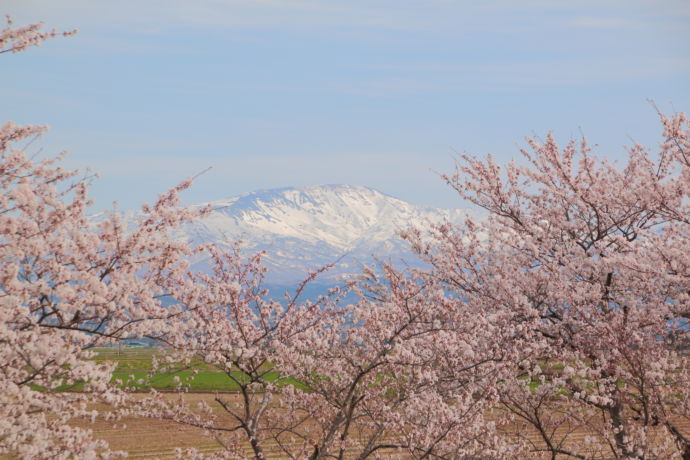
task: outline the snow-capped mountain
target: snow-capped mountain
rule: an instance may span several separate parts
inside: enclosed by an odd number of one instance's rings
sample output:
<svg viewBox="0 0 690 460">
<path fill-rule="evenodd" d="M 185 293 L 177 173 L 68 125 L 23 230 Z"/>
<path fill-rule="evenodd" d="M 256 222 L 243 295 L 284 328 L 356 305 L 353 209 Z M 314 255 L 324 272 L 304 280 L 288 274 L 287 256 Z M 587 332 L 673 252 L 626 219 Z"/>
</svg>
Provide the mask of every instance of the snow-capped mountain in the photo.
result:
<svg viewBox="0 0 690 460">
<path fill-rule="evenodd" d="M 227 199 L 198 205 L 211 205 L 212 213 L 204 219 L 182 228 L 177 235 L 194 243 L 211 242 L 221 246 L 230 246 L 239 238 L 247 252 L 268 251 L 264 261 L 269 268 L 268 281 L 274 284 L 291 284 L 304 278 L 307 272 L 339 260 L 335 268 L 331 269 L 322 279 L 333 281 L 347 274 L 359 272 L 362 264 L 372 263 L 374 258 L 416 265 L 417 259 L 398 235 L 400 231 L 410 226 L 421 226 L 430 221 L 437 222 L 443 221 L 460 222 L 468 212 L 460 209 L 439 209 L 416 206 L 366 187 L 347 185 L 325 185 L 308 187 L 292 187 L 258 191 Z"/>
<path fill-rule="evenodd" d="M 267 283 L 275 287 L 292 286 L 306 277 L 309 270 L 313 271 L 331 263 L 336 263 L 335 267 L 320 276 L 316 284 L 330 285 L 348 275 L 360 273 L 362 265 L 373 265 L 378 260 L 389 261 L 397 265 L 419 265 L 419 260 L 410 250 L 408 244 L 400 238 L 399 232 L 411 226 L 423 227 L 430 222 L 461 222 L 468 214 L 468 210 L 429 208 L 414 205 L 364 186 L 342 185 L 325 185 L 308 187 L 291 187 L 257 191 L 222 200 L 199 204 L 192 207 L 211 207 L 211 213 L 204 218 L 177 229 L 171 236 L 188 241 L 193 244 L 209 243 L 228 248 L 241 239 L 243 250 L 248 254 L 266 250 L 264 262 L 268 269 Z M 133 225 L 140 213 L 130 211 L 123 213 L 123 219 Z M 207 267 L 205 260 L 196 260 L 195 268 L 203 270 Z M 105 217 L 103 212 L 90 217 L 94 223 Z"/>
</svg>

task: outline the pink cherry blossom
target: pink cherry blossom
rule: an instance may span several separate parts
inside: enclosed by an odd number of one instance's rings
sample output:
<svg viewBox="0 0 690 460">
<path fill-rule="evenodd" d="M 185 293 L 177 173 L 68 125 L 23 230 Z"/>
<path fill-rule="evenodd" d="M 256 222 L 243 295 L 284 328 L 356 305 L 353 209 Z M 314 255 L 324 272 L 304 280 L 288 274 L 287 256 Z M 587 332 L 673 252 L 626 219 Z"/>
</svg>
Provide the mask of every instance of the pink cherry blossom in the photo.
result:
<svg viewBox="0 0 690 460">
<path fill-rule="evenodd" d="M 690 458 L 690 433 L 682 429 L 690 419 L 689 379 L 690 257 L 690 124 L 684 113 L 669 118 L 660 114 L 664 138 L 655 154 L 639 144 L 629 148 L 628 164 L 620 167 L 593 155 L 586 141 L 571 142 L 561 149 L 550 134 L 543 142 L 528 138 L 531 149 L 522 151 L 526 163 L 498 166 L 491 157 L 483 160 L 463 154 L 455 174 L 444 178 L 463 198 L 488 211 L 487 219 L 457 227 L 438 225 L 428 231 L 414 230 L 406 234 L 418 252 L 434 266 L 429 275 L 466 300 L 468 309 L 493 316 L 513 354 L 515 378 L 504 381 L 498 391 L 504 407 L 543 438 L 531 450 L 544 450 L 553 458 Z M 593 443 L 578 451 L 569 440 L 568 426 L 587 431 Z"/>
</svg>

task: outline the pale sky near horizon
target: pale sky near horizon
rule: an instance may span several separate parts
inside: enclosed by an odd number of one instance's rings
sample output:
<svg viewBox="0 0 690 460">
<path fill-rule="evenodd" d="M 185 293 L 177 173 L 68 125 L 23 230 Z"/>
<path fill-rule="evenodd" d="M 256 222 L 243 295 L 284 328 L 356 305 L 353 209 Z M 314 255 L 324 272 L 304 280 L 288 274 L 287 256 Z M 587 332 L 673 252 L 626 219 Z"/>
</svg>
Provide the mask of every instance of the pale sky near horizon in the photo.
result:
<svg viewBox="0 0 690 460">
<path fill-rule="evenodd" d="M 133 208 L 182 179 L 212 166 L 185 196 L 188 203 L 216 200 L 261 188 L 339 183 L 366 185 L 416 204 L 448 207 L 461 205 L 436 172 L 452 172 L 455 152 L 492 153 L 502 162 L 517 157 L 525 136 L 553 131 L 560 142 L 585 134 L 601 156 L 623 160 L 623 145 L 638 142 L 655 145 L 661 129 L 649 98 L 665 112 L 690 111 L 690 2 L 686 0 L 509 1 L 395 0 L 199 0 L 182 2 L 171 0 L 4 0 L 0 13 L 12 14 L 17 26 L 43 20 L 48 28 L 81 29 L 75 37 L 54 39 L 24 53 L 2 56 L 0 121 L 51 125 L 51 132 L 30 148 L 48 155 L 67 149 L 69 167 L 89 167 L 102 175 L 91 190 L 99 211 L 118 199 L 122 208 Z"/>
</svg>

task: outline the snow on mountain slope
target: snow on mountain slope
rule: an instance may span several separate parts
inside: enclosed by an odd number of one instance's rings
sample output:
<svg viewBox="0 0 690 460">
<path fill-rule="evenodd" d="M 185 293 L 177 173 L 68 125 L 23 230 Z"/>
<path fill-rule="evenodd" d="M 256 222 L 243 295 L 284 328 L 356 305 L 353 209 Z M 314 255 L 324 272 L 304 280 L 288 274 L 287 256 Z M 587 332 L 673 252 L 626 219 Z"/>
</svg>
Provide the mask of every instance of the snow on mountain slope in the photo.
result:
<svg viewBox="0 0 690 460">
<path fill-rule="evenodd" d="M 209 216 L 182 229 L 175 235 L 195 243 L 210 242 L 223 246 L 230 246 L 238 239 L 243 240 L 243 246 L 248 252 L 267 250 L 265 261 L 269 268 L 269 283 L 288 284 L 303 279 L 309 269 L 313 270 L 340 259 L 336 267 L 328 272 L 324 278 L 331 280 L 337 279 L 348 273 L 357 273 L 362 264 L 372 263 L 374 258 L 385 260 L 402 261 L 415 265 L 418 261 L 398 235 L 400 231 L 412 225 L 421 226 L 429 221 L 438 222 L 445 220 L 460 222 L 468 211 L 457 209 L 439 209 L 416 206 L 366 187 L 347 185 L 327 185 L 308 187 L 293 187 L 258 191 L 227 199 L 211 202 L 212 211 Z"/>
<path fill-rule="evenodd" d="M 458 223 L 469 213 L 465 210 L 428 208 L 414 205 L 366 187 L 349 185 L 325 185 L 308 187 L 292 187 L 258 191 L 231 198 L 195 205 L 199 207 L 210 205 L 212 211 L 207 217 L 177 229 L 171 237 L 187 240 L 193 244 L 210 243 L 229 248 L 239 239 L 246 254 L 263 250 L 267 252 L 264 262 L 269 269 L 267 281 L 271 285 L 288 286 L 305 278 L 309 270 L 315 270 L 337 261 L 337 265 L 319 278 L 320 283 L 330 284 L 346 275 L 359 273 L 363 264 L 373 264 L 377 259 L 400 264 L 419 265 L 419 260 L 409 249 L 408 244 L 399 237 L 400 231 L 412 226 L 424 227 L 428 222 L 450 221 Z M 131 225 L 140 214 L 130 211 L 122 215 Z M 195 267 L 202 270 L 207 267 L 205 260 L 197 260 Z M 106 215 L 101 213 L 91 217 L 94 223 Z"/>
</svg>

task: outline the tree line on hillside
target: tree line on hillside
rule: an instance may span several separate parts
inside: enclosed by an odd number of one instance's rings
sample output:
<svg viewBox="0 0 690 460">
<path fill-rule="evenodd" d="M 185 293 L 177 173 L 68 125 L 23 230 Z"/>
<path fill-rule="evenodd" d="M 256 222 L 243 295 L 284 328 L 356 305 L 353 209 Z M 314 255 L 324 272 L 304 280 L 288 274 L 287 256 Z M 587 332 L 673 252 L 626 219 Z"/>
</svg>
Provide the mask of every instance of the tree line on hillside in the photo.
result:
<svg viewBox="0 0 690 460">
<path fill-rule="evenodd" d="M 655 153 L 640 145 L 629 147 L 627 163 L 620 167 L 594 155 L 584 139 L 560 147 L 551 136 L 530 140 L 524 163 L 496 164 L 493 159 L 461 155 L 455 173 L 443 177 L 460 197 L 487 211 L 486 219 L 408 229 L 403 235 L 430 269 L 401 271 L 387 265 L 364 270 L 359 277 L 311 302 L 299 295 L 328 266 L 309 274 L 285 303 L 269 299 L 263 286 L 262 254 L 244 258 L 238 245 L 228 251 L 209 245 L 192 246 L 169 238 L 172 230 L 210 211 L 184 209 L 178 195 L 192 184 L 191 179 L 160 195 L 154 204 L 144 206 L 135 227 L 127 228 L 116 211 L 94 225 L 88 218 L 90 177 L 63 168 L 58 158 L 38 159 L 27 155 L 25 145 L 46 130 L 41 126 L 18 126 L 9 121 L 0 128 L 0 452 L 20 458 L 116 458 L 121 456 L 87 430 L 69 424 L 76 418 L 135 416 L 165 419 L 202 428 L 219 442 L 219 451 L 209 455 L 193 450 L 177 452 L 181 458 L 267 458 L 267 445 L 285 458 L 303 459 L 400 457 L 426 459 L 572 458 L 577 459 L 690 459 L 690 358 L 687 354 L 690 310 L 690 122 L 682 112 L 669 117 L 659 113 L 663 137 Z M 114 365 L 93 360 L 93 348 L 142 337 L 166 346 L 166 358 L 154 359 L 152 373 L 197 360 L 226 374 L 240 390 L 236 398 L 218 394 L 213 401 L 196 406 L 152 392 L 135 400 L 123 382 L 111 382 Z M 16 28 L 9 22 L 0 33 L 0 53 L 19 52 L 57 34 L 41 32 L 40 24 Z M 202 255 L 211 260 L 211 272 L 193 272 L 189 259 Z M 115 409 L 101 415 L 92 409 L 96 401 Z M 84 391 L 66 392 L 63 388 L 80 381 Z M 184 394 L 190 382 L 182 380 L 177 387 Z M 342 301 L 355 292 L 357 302 Z"/>
</svg>

